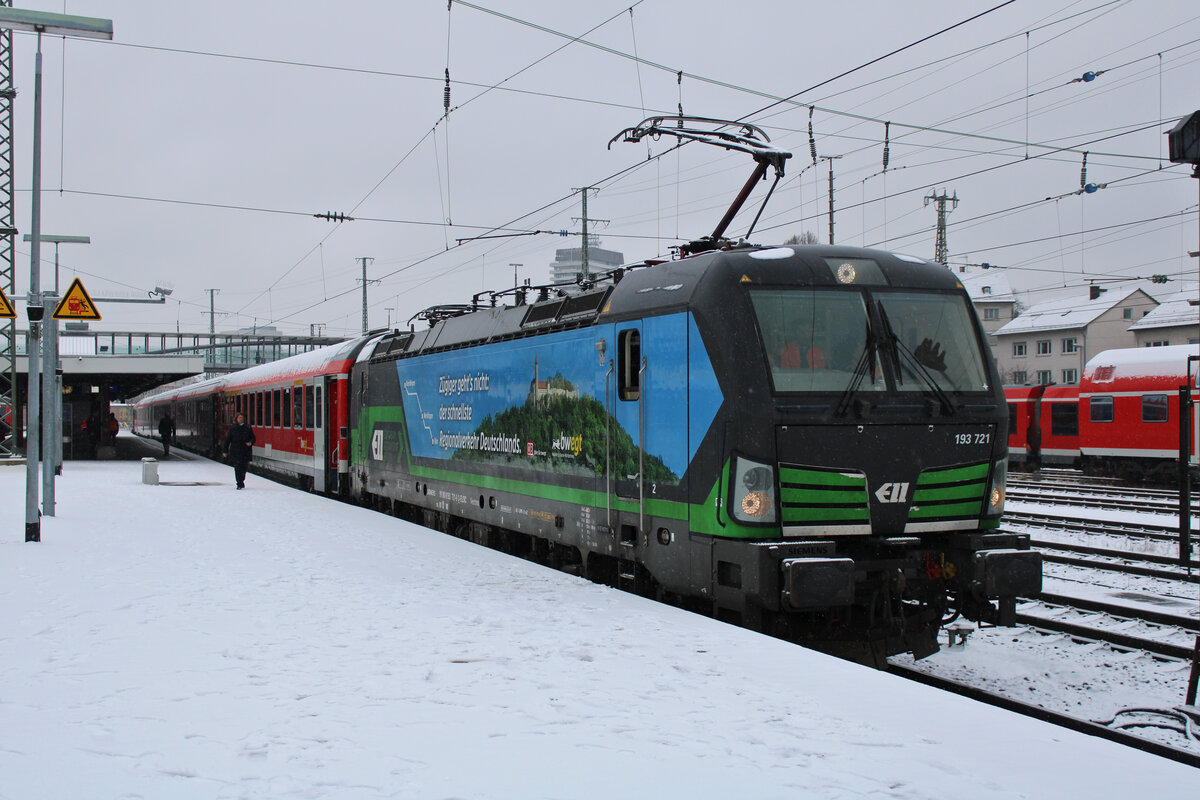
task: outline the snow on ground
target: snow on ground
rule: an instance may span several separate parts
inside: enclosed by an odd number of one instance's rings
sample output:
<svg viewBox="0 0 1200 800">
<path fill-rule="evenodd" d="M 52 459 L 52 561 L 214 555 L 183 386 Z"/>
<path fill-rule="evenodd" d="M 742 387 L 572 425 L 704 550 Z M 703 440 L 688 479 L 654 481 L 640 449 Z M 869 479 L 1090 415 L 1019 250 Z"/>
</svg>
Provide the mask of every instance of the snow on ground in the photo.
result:
<svg viewBox="0 0 1200 800">
<path fill-rule="evenodd" d="M 729 798 L 1017 798 L 1189 796 L 1200 790 L 1200 770 L 1057 728 L 549 570 L 366 510 L 319 498 L 251 476 L 244 491 L 234 491 L 230 468 L 195 457 L 174 455 L 158 466 L 165 485 L 142 485 L 140 462 L 69 462 L 57 484 L 57 516 L 43 519 L 41 544 L 24 543 L 24 467 L 0 467 L 0 496 L 10 518 L 0 540 L 0 798 Z"/>
</svg>

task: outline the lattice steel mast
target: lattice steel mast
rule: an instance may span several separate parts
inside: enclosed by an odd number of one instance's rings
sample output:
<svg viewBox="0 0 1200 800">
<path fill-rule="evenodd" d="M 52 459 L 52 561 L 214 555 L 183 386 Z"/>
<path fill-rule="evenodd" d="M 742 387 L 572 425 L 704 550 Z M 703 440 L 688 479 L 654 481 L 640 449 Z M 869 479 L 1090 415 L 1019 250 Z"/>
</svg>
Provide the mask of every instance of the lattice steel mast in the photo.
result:
<svg viewBox="0 0 1200 800">
<path fill-rule="evenodd" d="M 13 108 L 16 94 L 13 76 L 12 30 L 0 28 L 0 285 L 14 306 L 18 305 L 15 295 L 15 189 L 13 131 Z M 0 320 L 0 458 L 11 457 L 19 454 L 14 424 L 17 420 L 16 385 L 16 320 Z M 0 7 L 12 7 L 12 0 L 0 0 Z"/>
</svg>

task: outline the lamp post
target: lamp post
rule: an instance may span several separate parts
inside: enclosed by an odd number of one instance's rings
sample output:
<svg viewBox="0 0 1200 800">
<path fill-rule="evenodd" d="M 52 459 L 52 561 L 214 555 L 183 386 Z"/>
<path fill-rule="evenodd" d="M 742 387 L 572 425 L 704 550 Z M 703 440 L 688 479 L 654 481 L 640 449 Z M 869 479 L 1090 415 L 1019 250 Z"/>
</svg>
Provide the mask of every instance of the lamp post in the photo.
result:
<svg viewBox="0 0 1200 800">
<path fill-rule="evenodd" d="M 26 423 L 27 437 L 26 542 L 40 542 L 40 522 L 37 481 L 40 458 L 40 441 L 44 428 L 37 387 L 41 380 L 42 365 L 38 356 L 36 341 L 40 333 L 38 328 L 46 309 L 46 300 L 40 292 L 41 158 L 41 91 L 42 63 L 41 42 L 43 33 L 58 35 L 112 40 L 112 20 L 6 8 L 0 8 L 0 28 L 37 32 L 35 73 L 31 218 L 31 270 L 27 306 L 30 322 L 30 342 L 27 348 L 29 365 L 27 388 L 28 415 Z"/>
<path fill-rule="evenodd" d="M 42 445 L 48 466 L 42 470 L 43 498 L 42 502 L 43 512 L 46 516 L 55 516 L 55 477 L 62 472 L 62 378 L 60 369 L 57 320 L 51 319 L 44 323 L 42 340 L 44 372 L 53 376 L 51 380 L 43 379 L 41 405 L 46 421 L 43 427 L 44 434 Z M 42 242 L 52 242 L 55 246 L 55 279 L 53 296 L 47 293 L 48 305 L 56 305 L 60 295 L 59 276 L 59 246 L 63 243 L 91 244 L 90 236 L 68 235 L 43 235 L 39 236 Z M 26 242 L 33 242 L 32 235 L 27 234 L 23 237 Z"/>
</svg>

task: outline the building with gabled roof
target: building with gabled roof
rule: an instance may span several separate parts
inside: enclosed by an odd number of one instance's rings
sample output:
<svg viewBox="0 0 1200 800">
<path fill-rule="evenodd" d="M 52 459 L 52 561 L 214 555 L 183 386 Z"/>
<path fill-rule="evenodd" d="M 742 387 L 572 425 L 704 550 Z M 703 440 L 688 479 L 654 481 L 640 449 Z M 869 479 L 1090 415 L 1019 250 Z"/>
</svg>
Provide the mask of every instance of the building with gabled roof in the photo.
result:
<svg viewBox="0 0 1200 800">
<path fill-rule="evenodd" d="M 952 269 L 968 293 L 986 333 L 989 346 L 994 348 L 996 344 L 995 334 L 1002 327 L 1017 316 L 1019 312 L 1019 303 L 1011 287 L 1006 271 L 1002 268 L 988 267 L 982 268 L 951 265 Z"/>
<path fill-rule="evenodd" d="M 996 331 L 993 350 L 1002 381 L 1006 384 L 1077 384 L 1089 357 L 1105 350 L 1137 346 L 1136 336 L 1130 328 L 1159 305 L 1158 301 L 1137 287 L 1120 290 L 1109 290 L 1094 298 L 1072 297 L 1048 301 L 1032 306 Z"/>
<path fill-rule="evenodd" d="M 1200 343 L 1200 306 L 1197 299 L 1197 288 L 1190 289 L 1162 297 L 1160 304 L 1149 313 L 1137 320 L 1130 328 L 1134 334 L 1137 347 L 1184 345 Z"/>
</svg>

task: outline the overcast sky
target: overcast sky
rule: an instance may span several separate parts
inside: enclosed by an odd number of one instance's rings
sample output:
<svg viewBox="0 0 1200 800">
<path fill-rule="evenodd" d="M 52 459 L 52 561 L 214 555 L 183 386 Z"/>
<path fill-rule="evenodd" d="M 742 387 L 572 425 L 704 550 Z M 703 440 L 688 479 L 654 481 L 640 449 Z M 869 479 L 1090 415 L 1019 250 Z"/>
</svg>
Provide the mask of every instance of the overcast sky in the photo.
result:
<svg viewBox="0 0 1200 800">
<path fill-rule="evenodd" d="M 217 330 L 274 325 L 287 332 L 353 335 L 361 328 L 361 257 L 368 257 L 370 325 L 401 324 L 429 304 L 469 302 L 473 292 L 511 287 L 515 262 L 520 281 L 546 282 L 556 247 L 579 246 L 580 187 L 597 186 L 587 205 L 603 247 L 622 252 L 627 262 L 663 256 L 676 244 L 710 233 L 753 167 L 749 156 L 694 144 L 672 153 L 673 140 L 605 146 L 619 132 L 654 114 L 676 113 L 752 121 L 794 156 L 752 239 L 768 245 L 808 230 L 828 242 L 828 162 L 813 167 L 810 110 L 817 156 L 834 156 L 835 241 L 933 257 L 936 213 L 927 196 L 944 190 L 960 200 L 948 217 L 951 262 L 1005 265 L 1016 287 L 1050 290 L 1098 279 L 1196 275 L 1198 187 L 1188 168 L 1167 162 L 1165 130 L 1200 107 L 1200 7 L 1192 0 L 889 2 L 851 0 L 830 4 L 711 0 L 566 3 L 556 0 L 482 0 L 476 5 L 436 0 L 313 2 L 309 0 L 219 0 L 188 4 L 132 0 L 16 0 L 15 7 L 112 19 L 112 43 L 44 37 L 43 234 L 91 235 L 92 245 L 61 245 L 61 284 L 78 274 L 93 297 L 143 295 L 158 284 L 175 290 L 162 307 L 101 303 L 102 329 L 208 330 L 209 289 L 216 289 Z M 29 233 L 35 35 L 14 34 L 17 228 Z M 29 288 L 29 246 L 18 238 L 17 295 Z M 767 185 L 762 184 L 728 234 L 744 235 Z M 54 246 L 43 244 L 43 287 L 53 286 Z M 570 232 L 571 238 L 545 234 L 459 241 L 536 230 Z M 1107 187 L 1079 195 L 1084 150 L 1088 182 Z M 451 114 L 442 118 L 446 67 L 451 77 Z M 313 217 L 328 211 L 356 218 L 340 224 Z"/>
</svg>

